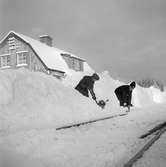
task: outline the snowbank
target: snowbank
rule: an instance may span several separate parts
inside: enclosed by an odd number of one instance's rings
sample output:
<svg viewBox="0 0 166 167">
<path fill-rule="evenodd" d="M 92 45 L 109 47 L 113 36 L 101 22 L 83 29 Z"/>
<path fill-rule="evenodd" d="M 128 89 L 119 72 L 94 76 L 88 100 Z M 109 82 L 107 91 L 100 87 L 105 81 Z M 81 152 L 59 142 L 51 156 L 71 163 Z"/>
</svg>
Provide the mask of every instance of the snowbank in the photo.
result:
<svg viewBox="0 0 166 167">
<path fill-rule="evenodd" d="M 117 80 L 112 79 L 107 71 L 106 71 L 101 74 L 100 75 L 100 80 L 95 83 L 95 87 L 94 87 L 98 100 L 103 99 L 105 100 L 108 99 L 110 100 L 109 107 L 111 107 L 111 109 L 114 109 L 119 107 L 119 104 L 116 97 L 114 93 L 114 91 L 117 87 L 126 84 L 130 84 L 128 83 L 124 83 Z M 150 106 L 154 104 L 161 104 L 166 102 L 166 92 L 162 92 L 158 89 L 153 87 L 147 88 L 139 87 L 141 86 L 137 85 L 133 92 L 133 95 L 132 102 L 135 107 L 143 107 Z M 72 86 L 70 87 L 75 87 L 83 76 L 86 75 L 90 75 L 93 73 L 87 73 L 83 72 L 85 73 L 74 73 L 70 76 L 67 77 L 64 81 L 65 85 Z"/>
<path fill-rule="evenodd" d="M 0 90 L 1 94 L 0 99 L 0 122 L 1 124 L 0 129 L 13 129 L 38 128 L 43 126 L 43 128 L 53 126 L 51 127 L 56 127 L 72 123 L 76 123 L 89 120 L 89 118 L 97 118 L 109 113 L 105 112 L 101 112 L 101 110 L 95 103 L 95 102 L 81 95 L 77 91 L 72 88 L 64 86 L 60 81 L 53 77 L 38 72 L 34 73 L 24 69 L 14 71 L 11 70 L 7 71 L 0 71 Z"/>
<path fill-rule="evenodd" d="M 80 73 L 75 73 L 71 76 L 68 76 L 65 80 L 61 81 L 51 76 L 36 72 L 30 72 L 24 69 L 15 71 L 10 70 L 0 71 L 0 90 L 1 94 L 0 99 L 0 167 L 26 167 L 30 166 L 45 167 L 59 166 L 64 167 L 70 166 L 74 167 L 81 166 L 90 166 L 94 167 L 105 166 L 121 166 L 129 156 L 133 155 L 133 151 L 139 144 L 137 137 L 149 128 L 153 127 L 154 123 L 159 123 L 166 119 L 165 105 L 159 107 L 155 104 L 161 103 L 165 104 L 165 92 L 161 92 L 156 88 L 144 89 L 137 86 L 133 94 L 133 103 L 135 106 L 127 116 L 100 122 L 78 128 L 69 129 L 65 131 L 56 131 L 56 127 L 72 123 L 76 123 L 92 119 L 114 114 L 122 111 L 114 94 L 115 88 L 125 83 L 112 79 L 107 72 L 100 74 L 100 80 L 95 83 L 95 91 L 98 99 L 109 99 L 108 104 L 104 110 L 100 109 L 92 100 L 81 95 L 73 88 L 85 74 L 90 76 L 92 72 Z M 147 107 L 152 105 L 152 107 Z"/>
<path fill-rule="evenodd" d="M 68 124 L 73 123 L 77 123 L 91 119 L 102 117 L 108 115 L 114 114 L 123 110 L 124 109 L 120 109 L 119 105 L 114 93 L 115 88 L 120 85 L 125 84 L 114 80 L 109 76 L 108 72 L 105 72 L 100 75 L 100 80 L 96 82 L 95 87 L 96 96 L 98 97 L 98 100 L 105 99 L 103 100 L 110 99 L 105 109 L 103 110 L 98 107 L 93 100 L 90 99 L 83 96 L 74 89 L 73 88 L 79 81 L 84 75 L 89 75 L 93 74 L 88 72 L 84 73 L 73 73 L 73 75 L 68 77 L 62 82 L 51 76 L 46 75 L 38 72 L 34 73 L 24 69 L 14 71 L 11 70 L 7 71 L 0 71 L 0 90 L 1 94 L 0 99 L 0 120 L 1 124 L 0 129 L 18 129 L 31 128 L 33 127 L 38 128 L 43 126 L 43 128 L 48 127 L 57 127 Z M 146 89 L 137 86 L 133 94 L 133 103 L 135 107 L 143 107 L 155 104 L 156 103 L 164 103 L 166 98 L 166 93 L 161 93 L 158 89 L 154 88 Z"/>
</svg>

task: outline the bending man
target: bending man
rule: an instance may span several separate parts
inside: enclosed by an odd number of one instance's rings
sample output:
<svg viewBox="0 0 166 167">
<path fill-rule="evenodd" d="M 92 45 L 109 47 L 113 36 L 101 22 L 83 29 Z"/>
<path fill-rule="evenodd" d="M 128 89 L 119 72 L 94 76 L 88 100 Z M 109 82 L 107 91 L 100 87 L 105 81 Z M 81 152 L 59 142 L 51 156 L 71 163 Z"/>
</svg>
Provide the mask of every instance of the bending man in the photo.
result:
<svg viewBox="0 0 166 167">
<path fill-rule="evenodd" d="M 85 76 L 83 77 L 75 88 L 75 89 L 81 93 L 83 95 L 87 97 L 89 97 L 89 92 L 90 92 L 93 99 L 96 100 L 96 97 L 94 91 L 94 85 L 95 81 L 99 80 L 100 79 L 98 75 L 98 74 L 95 73 L 91 76 Z"/>
<path fill-rule="evenodd" d="M 136 83 L 134 82 L 133 82 L 129 85 L 123 85 L 115 89 L 115 93 L 117 97 L 118 101 L 119 99 L 120 106 L 127 107 L 128 107 L 128 108 L 130 112 L 130 106 L 132 106 L 131 102 L 132 96 L 132 92 L 135 87 L 136 87 Z"/>
</svg>

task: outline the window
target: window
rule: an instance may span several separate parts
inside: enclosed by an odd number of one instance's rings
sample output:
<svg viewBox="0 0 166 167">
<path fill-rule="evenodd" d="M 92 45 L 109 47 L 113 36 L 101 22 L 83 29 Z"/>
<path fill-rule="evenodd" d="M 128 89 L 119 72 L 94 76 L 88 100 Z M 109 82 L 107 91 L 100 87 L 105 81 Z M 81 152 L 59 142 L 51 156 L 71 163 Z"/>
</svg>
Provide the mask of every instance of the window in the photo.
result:
<svg viewBox="0 0 166 167">
<path fill-rule="evenodd" d="M 27 65 L 27 53 L 29 52 L 25 51 L 19 51 L 21 52 L 17 52 L 17 65 Z"/>
<path fill-rule="evenodd" d="M 81 70 L 80 65 L 80 61 L 77 59 L 75 59 L 74 62 L 74 68 L 76 71 L 80 71 Z"/>
<path fill-rule="evenodd" d="M 82 61 L 74 57 L 69 54 L 63 54 L 62 52 L 61 56 L 63 57 L 67 64 L 70 69 L 72 69 L 76 71 L 83 71 L 83 67 L 81 66 L 83 66 Z"/>
<path fill-rule="evenodd" d="M 81 61 L 79 61 L 80 67 L 80 71 L 83 71 L 83 62 Z"/>
<path fill-rule="evenodd" d="M 10 65 L 10 55 L 3 55 L 1 56 L 0 57 L 0 66 L 3 67 L 9 67 Z"/>
<path fill-rule="evenodd" d="M 72 69 L 74 69 L 76 71 L 82 71 L 82 66 L 81 68 L 82 63 L 81 65 L 82 62 L 81 61 L 77 59 L 72 57 Z"/>
<path fill-rule="evenodd" d="M 73 57 L 70 58 L 71 64 L 71 69 L 75 70 L 75 62 Z"/>
</svg>

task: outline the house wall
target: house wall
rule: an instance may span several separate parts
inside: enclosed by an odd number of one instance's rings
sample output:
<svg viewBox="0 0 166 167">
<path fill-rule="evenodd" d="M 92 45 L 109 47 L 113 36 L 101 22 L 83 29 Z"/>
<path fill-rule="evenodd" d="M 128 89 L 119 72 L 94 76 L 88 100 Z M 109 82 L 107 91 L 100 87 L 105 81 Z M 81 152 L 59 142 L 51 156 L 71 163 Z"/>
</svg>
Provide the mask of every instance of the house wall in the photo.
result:
<svg viewBox="0 0 166 167">
<path fill-rule="evenodd" d="M 69 68 L 74 70 L 77 71 L 83 71 L 84 70 L 83 67 L 83 60 L 79 59 L 75 57 L 73 57 L 69 54 L 61 54 L 61 55 L 68 65 Z"/>
<path fill-rule="evenodd" d="M 7 38 L 4 42 L 3 40 L 3 42 L 0 46 L 0 55 L 1 57 L 7 55 L 11 56 L 10 57 L 10 66 L 8 67 L 2 67 L 0 62 L 0 67 L 1 69 L 12 68 L 16 68 L 16 51 L 13 49 L 9 49 L 8 42 Z"/>
<path fill-rule="evenodd" d="M 51 70 L 50 69 L 49 74 L 59 79 L 61 79 L 65 77 L 64 73 L 60 73 L 57 71 Z"/>
<path fill-rule="evenodd" d="M 36 54 L 30 46 L 21 39 L 15 35 L 13 34 L 11 35 L 9 35 L 8 38 L 6 38 L 0 46 L 0 56 L 10 55 L 10 66 L 8 67 L 1 67 L 1 62 L 0 65 L 0 69 L 17 69 L 21 67 L 23 67 L 28 69 L 31 71 L 38 71 L 53 75 L 58 77 L 63 75 L 63 73 L 53 70 L 48 70 L 47 68 L 44 64 Z M 22 52 L 26 53 L 27 57 L 27 63 L 25 64 L 17 64 L 17 54 Z"/>
</svg>

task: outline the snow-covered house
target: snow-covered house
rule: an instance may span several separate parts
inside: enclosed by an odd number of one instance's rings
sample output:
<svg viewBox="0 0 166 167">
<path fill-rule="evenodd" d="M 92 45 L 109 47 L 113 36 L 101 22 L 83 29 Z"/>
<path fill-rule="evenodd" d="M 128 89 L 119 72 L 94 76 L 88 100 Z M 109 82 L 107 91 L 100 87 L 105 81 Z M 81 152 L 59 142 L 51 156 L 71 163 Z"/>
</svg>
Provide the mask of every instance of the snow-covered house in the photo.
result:
<svg viewBox="0 0 166 167">
<path fill-rule="evenodd" d="M 63 77 L 66 73 L 68 73 L 71 69 L 77 71 L 84 71 L 84 64 L 85 60 L 76 56 L 72 54 L 59 49 L 52 46 L 52 39 L 49 35 L 44 35 L 40 36 L 39 40 L 32 39 L 32 38 L 13 31 L 11 31 L 1 40 L 0 45 L 0 69 L 16 69 L 22 67 L 28 68 L 29 70 L 34 71 L 41 71 L 59 78 Z"/>
</svg>

